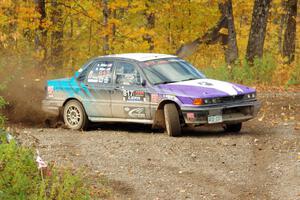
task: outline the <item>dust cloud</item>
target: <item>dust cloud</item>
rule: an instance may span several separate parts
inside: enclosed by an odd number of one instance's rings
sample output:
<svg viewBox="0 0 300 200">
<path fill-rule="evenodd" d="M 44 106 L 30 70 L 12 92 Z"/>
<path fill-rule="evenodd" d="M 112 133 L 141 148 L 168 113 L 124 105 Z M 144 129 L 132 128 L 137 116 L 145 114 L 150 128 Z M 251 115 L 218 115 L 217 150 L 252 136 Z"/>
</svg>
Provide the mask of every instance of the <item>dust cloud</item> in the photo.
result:
<svg viewBox="0 0 300 200">
<path fill-rule="evenodd" d="M 35 126 L 44 126 L 47 119 L 47 115 L 42 111 L 41 107 L 41 103 L 45 95 L 44 87 L 45 87 L 46 78 L 33 70 L 9 69 L 4 72 L 1 72 L 0 77 L 1 83 L 5 82 L 5 87 L 0 93 L 0 95 L 9 103 L 4 108 L 3 112 L 7 119 L 7 124 L 14 123 L 12 124 L 18 123 L 26 125 Z"/>
</svg>

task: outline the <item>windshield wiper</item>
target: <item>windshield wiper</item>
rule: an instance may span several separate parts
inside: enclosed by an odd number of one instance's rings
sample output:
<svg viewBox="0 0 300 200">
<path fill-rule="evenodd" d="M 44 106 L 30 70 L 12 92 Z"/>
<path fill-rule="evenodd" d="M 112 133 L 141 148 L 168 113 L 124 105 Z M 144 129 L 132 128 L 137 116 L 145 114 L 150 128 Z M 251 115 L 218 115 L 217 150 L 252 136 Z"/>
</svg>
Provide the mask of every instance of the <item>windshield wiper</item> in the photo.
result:
<svg viewBox="0 0 300 200">
<path fill-rule="evenodd" d="M 162 82 L 154 83 L 154 85 L 162 84 L 166 84 L 178 82 L 179 81 L 164 81 Z"/>
<path fill-rule="evenodd" d="M 195 77 L 194 78 L 190 78 L 182 80 L 180 81 L 186 81 L 200 79 Z"/>
</svg>

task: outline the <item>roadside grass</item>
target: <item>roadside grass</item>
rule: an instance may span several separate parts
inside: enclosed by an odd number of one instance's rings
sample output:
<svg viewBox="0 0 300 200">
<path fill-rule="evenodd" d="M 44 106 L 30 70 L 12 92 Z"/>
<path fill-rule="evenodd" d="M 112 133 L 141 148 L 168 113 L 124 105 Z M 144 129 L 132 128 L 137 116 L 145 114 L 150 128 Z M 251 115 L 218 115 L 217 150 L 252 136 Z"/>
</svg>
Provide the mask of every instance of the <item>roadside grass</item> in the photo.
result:
<svg viewBox="0 0 300 200">
<path fill-rule="evenodd" d="M 241 60 L 230 66 L 225 64 L 221 64 L 216 67 L 204 67 L 199 70 L 203 71 L 206 76 L 210 78 L 243 84 L 257 86 L 262 85 L 271 87 L 276 86 L 280 86 L 286 88 L 291 86 L 295 86 L 300 85 L 300 62 L 291 65 L 283 64 L 284 62 L 282 60 L 278 60 L 274 57 L 270 55 L 266 55 L 263 59 L 255 59 L 251 65 L 245 60 Z"/>
<path fill-rule="evenodd" d="M 1 110 L 4 108 L 7 103 L 1 95 L 0 98 L 0 128 L 3 128 L 4 127 L 5 119 L 6 119 L 5 116 L 4 117 L 1 113 Z"/>
<path fill-rule="evenodd" d="M 19 146 L 12 140 L 9 144 L 6 140 L 5 134 L 1 134 L 0 155 L 0 199 L 13 199 L 48 200 L 81 200 L 109 198 L 112 194 L 112 192 L 108 182 L 105 177 L 94 177 L 92 178 L 82 172 L 74 171 L 70 169 L 59 169 L 53 166 L 48 166 L 47 170 L 42 171 L 38 170 L 33 149 L 26 147 Z"/>
<path fill-rule="evenodd" d="M 295 69 L 291 74 L 291 76 L 289 80 L 288 81 L 287 85 L 289 86 L 296 85 L 300 85 L 300 62 L 296 64 Z"/>
</svg>

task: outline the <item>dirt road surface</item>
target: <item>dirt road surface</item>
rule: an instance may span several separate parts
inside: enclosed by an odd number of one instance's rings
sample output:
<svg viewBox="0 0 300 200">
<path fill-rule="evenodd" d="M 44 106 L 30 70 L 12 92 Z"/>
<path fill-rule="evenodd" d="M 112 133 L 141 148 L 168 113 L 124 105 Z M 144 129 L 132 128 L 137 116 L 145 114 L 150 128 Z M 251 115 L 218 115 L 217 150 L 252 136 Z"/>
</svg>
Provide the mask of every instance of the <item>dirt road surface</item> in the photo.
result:
<svg viewBox="0 0 300 200">
<path fill-rule="evenodd" d="M 11 126 L 20 133 L 19 138 L 25 145 L 35 145 L 40 151 L 44 159 L 48 161 L 55 161 L 56 165 L 78 168 L 82 168 L 92 173 L 105 175 L 108 179 L 118 183 L 111 199 L 161 199 L 165 200 L 184 199 L 274 199 L 296 200 L 300 198 L 300 93 L 282 92 L 277 94 L 265 93 L 260 96 L 263 106 L 259 116 L 255 119 L 244 124 L 242 131 L 238 134 L 223 132 L 222 127 L 202 127 L 194 129 L 186 129 L 183 136 L 178 138 L 170 138 L 166 134 L 158 132 L 152 132 L 149 126 L 132 124 L 100 124 L 90 131 L 86 132 L 71 131 L 61 128 L 35 128 Z"/>
</svg>

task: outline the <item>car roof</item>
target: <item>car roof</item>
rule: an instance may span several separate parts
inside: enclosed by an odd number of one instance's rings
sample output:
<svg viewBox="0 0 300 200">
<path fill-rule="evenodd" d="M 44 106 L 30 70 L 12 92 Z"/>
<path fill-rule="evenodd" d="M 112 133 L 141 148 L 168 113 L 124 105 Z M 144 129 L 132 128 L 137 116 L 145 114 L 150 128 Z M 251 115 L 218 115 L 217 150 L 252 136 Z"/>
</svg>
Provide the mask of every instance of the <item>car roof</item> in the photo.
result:
<svg viewBox="0 0 300 200">
<path fill-rule="evenodd" d="M 115 54 L 103 56 L 100 57 L 103 58 L 118 58 L 129 59 L 139 61 L 145 61 L 157 59 L 168 58 L 176 58 L 177 56 L 165 54 L 151 53 L 127 53 L 125 54 Z"/>
</svg>

